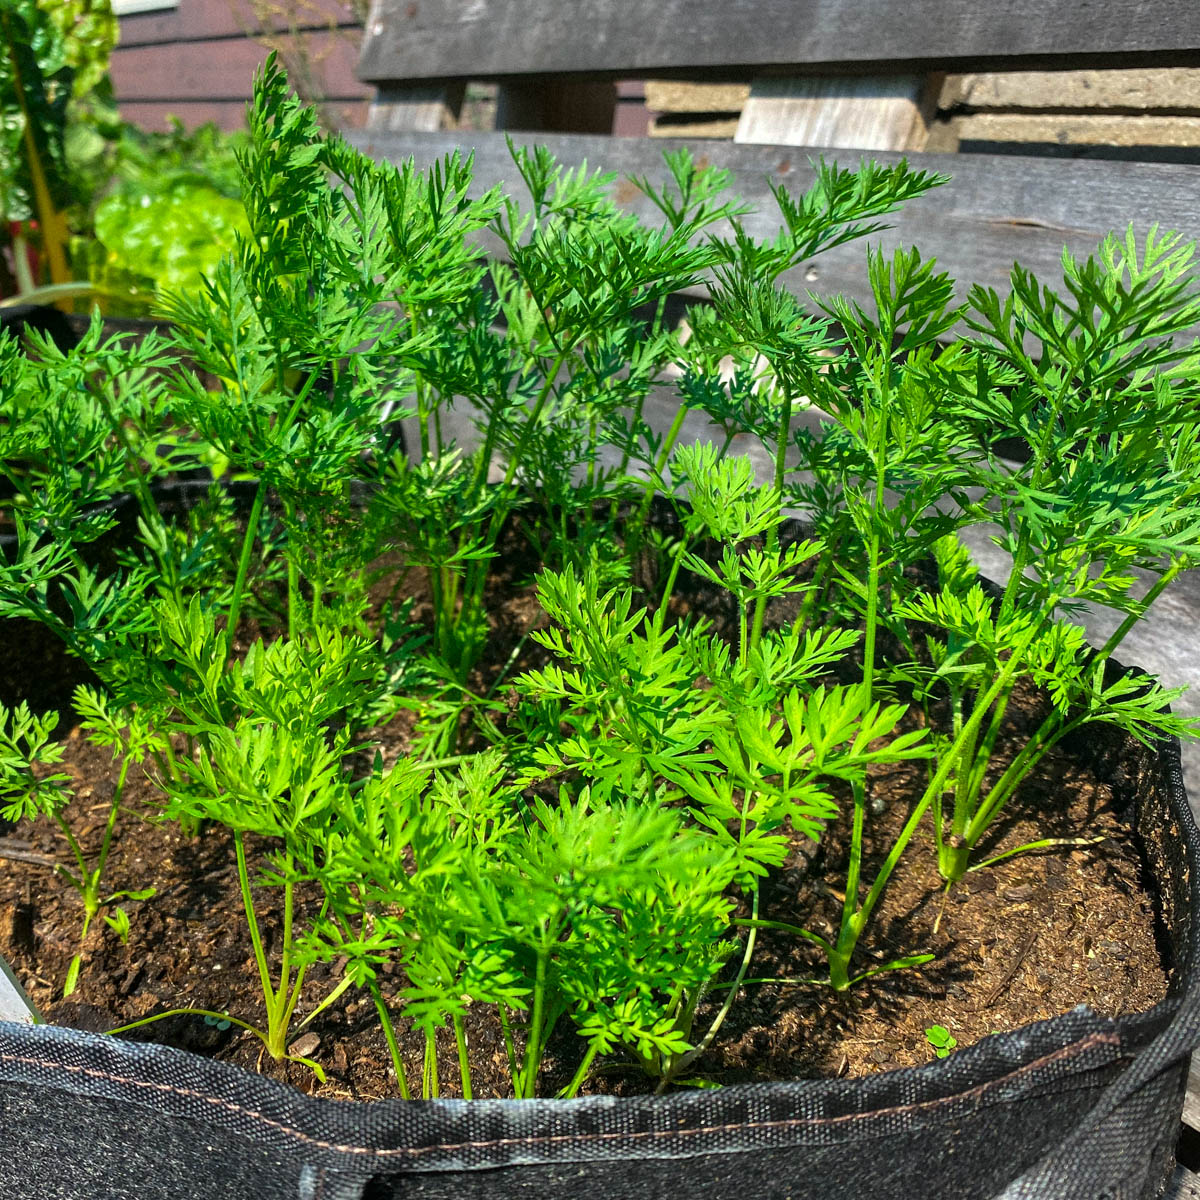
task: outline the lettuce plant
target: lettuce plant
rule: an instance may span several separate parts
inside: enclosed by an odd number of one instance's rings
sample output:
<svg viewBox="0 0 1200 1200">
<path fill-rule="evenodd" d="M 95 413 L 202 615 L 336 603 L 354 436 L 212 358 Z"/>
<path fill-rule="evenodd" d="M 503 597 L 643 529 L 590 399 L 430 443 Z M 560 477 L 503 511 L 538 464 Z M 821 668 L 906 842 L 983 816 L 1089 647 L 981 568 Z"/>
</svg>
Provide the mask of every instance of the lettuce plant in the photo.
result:
<svg viewBox="0 0 1200 1200">
<path fill-rule="evenodd" d="M 818 166 L 815 185 L 801 197 L 776 188 L 777 235 L 753 237 L 726 174 L 672 153 L 665 186 L 635 179 L 662 218 L 646 225 L 615 207 L 607 176 L 513 147 L 514 168 L 530 201 L 474 187 L 472 160 L 455 153 L 428 170 L 373 161 L 322 132 L 271 61 L 260 77 L 239 166 L 246 232 L 202 287 L 166 298 L 171 337 L 105 338 L 98 319 L 74 352 L 0 339 L 0 459 L 8 489 L 0 615 L 41 621 L 100 681 L 75 699 L 85 735 L 152 783 L 149 819 L 177 821 L 191 837 L 227 837 L 263 1011 L 228 1018 L 284 1060 L 299 1029 L 355 988 L 371 999 L 403 1096 L 472 1095 L 471 1025 L 492 1020 L 502 1037 L 514 1096 L 541 1094 L 552 1036 L 570 1026 L 582 1047 L 560 1094 L 576 1095 L 606 1056 L 624 1055 L 663 1088 L 689 1082 L 747 986 L 760 930 L 801 937 L 827 964 L 807 984 L 844 989 L 879 971 L 920 968 L 928 952 L 866 957 L 875 910 L 918 837 L 929 837 L 947 884 L 989 861 L 980 849 L 1045 753 L 1080 724 L 1103 720 L 1144 740 L 1194 729 L 1167 708 L 1177 693 L 1109 669 L 1120 639 L 1198 552 L 1196 352 L 1182 336 L 1200 317 L 1189 252 L 1173 235 L 1110 239 L 1084 264 L 1065 258 L 1062 294 L 1016 269 L 1009 299 L 977 288 L 958 304 L 953 281 L 913 249 L 865 254 L 873 303 L 803 303 L 780 285 L 783 273 L 824 250 L 879 231 L 881 218 L 943 181 L 904 165 Z M 54 819 L 75 850 L 85 916 L 130 931 L 99 881 L 118 822 L 120 787 L 97 863 L 78 850 L 52 714 L 5 713 L 0 778 L 11 813 Z M 804 838 L 819 845 L 835 827 L 847 856 L 841 913 L 828 928 L 780 921 L 765 908 L 763 884 Z M 521 553 L 532 563 L 540 614 L 502 664 L 490 645 L 497 560 Z M 875 812 L 872 771 L 907 761 L 924 777 L 873 877 L 863 867 Z M 989 520 L 1014 567 L 1003 589 L 984 588 L 958 535 Z M 1044 689 L 1046 718 L 1010 761 L 996 762 L 1013 696 L 1028 685 Z M 1070 618 L 1086 602 L 1118 608 L 1124 620 L 1105 645 L 1092 650 Z M 186 476 L 211 482 L 198 509 L 173 514 L 161 484 Z M 648 397 L 672 386 L 679 413 L 665 433 L 646 422 Z M 701 281 L 711 297 L 671 328 L 668 297 Z M 405 712 L 406 753 L 385 762 L 377 728 Z M 680 445 L 686 413 L 708 414 L 714 441 Z M 469 410 L 479 437 L 470 447 L 450 438 L 450 408 Z M 766 480 L 731 445 L 757 438 L 771 463 Z M 322 996 L 309 992 L 316 962 L 340 964 Z M 438 1056 L 439 1033 L 454 1039 L 453 1083 Z"/>
</svg>

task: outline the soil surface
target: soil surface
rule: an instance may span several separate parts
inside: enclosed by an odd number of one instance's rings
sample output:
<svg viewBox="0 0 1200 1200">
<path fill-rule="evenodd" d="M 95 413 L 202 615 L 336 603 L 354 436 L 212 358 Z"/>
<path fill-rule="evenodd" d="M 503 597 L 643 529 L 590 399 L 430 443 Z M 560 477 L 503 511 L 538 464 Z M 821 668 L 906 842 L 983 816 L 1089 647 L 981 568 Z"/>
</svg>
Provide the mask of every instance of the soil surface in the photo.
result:
<svg viewBox="0 0 1200 1200">
<path fill-rule="evenodd" d="M 1071 757 L 1053 753 L 1021 791 L 988 854 L 1041 838 L 1088 839 L 1089 843 L 1026 853 L 972 873 L 947 894 L 938 876 L 928 837 L 915 838 L 860 946 L 860 971 L 902 955 L 931 951 L 937 958 L 920 968 L 882 973 L 841 995 L 810 981 L 821 965 L 808 942 L 789 934 L 761 931 L 749 976 L 790 982 L 747 984 L 711 1046 L 689 1073 L 719 1083 L 865 1074 L 930 1061 L 936 1054 L 924 1030 L 940 1024 L 964 1047 L 987 1035 L 1063 1013 L 1081 1002 L 1108 1016 L 1148 1008 L 1165 995 L 1167 977 L 1140 855 L 1113 807 L 1109 787 Z M 189 1006 L 224 1011 L 255 1023 L 263 1019 L 261 992 L 238 895 L 232 840 L 218 827 L 189 839 L 173 825 L 138 818 L 156 809 L 152 782 L 132 772 L 106 875 L 111 890 L 155 887 L 153 899 L 127 905 L 133 928 L 127 946 L 99 920 L 88 936 L 79 990 L 68 1000 L 60 999 L 63 980 L 77 945 L 82 913 L 75 892 L 55 879 L 53 864 L 70 864 L 67 846 L 50 824 L 20 825 L 0 842 L 0 948 L 48 1021 L 101 1032 L 169 1009 Z M 175 1016 L 124 1035 L 168 1043 L 266 1073 L 314 1094 L 369 1100 L 397 1095 L 389 1056 L 370 1001 L 350 991 L 298 1033 L 292 1050 L 320 1061 L 328 1075 L 323 1085 L 301 1064 L 265 1061 L 258 1040 L 234 1027 L 222 1030 L 194 1015 Z M 846 846 L 832 829 L 819 846 L 797 837 L 785 866 L 764 886 L 759 917 L 830 933 L 837 918 Z M 59 704 L 84 674 L 46 639 L 13 637 L 10 624 L 0 658 L 0 699 L 28 697 L 35 706 Z M 63 709 L 68 768 L 78 789 L 72 822 L 88 849 L 98 848 L 116 776 L 108 752 L 86 742 L 67 707 Z M 492 598 L 494 633 L 481 680 L 508 664 L 514 647 L 524 646 L 513 671 L 533 664 L 534 645 L 521 639 L 540 616 L 519 557 L 512 556 L 513 576 Z M 906 819 L 921 768 L 902 764 L 873 775 L 865 879 Z M 468 1014 L 475 1097 L 512 1096 L 501 1032 L 492 1010 Z M 552 1094 L 573 1075 L 583 1045 L 563 1019 L 541 1078 L 541 1094 Z M 583 1090 L 631 1094 L 653 1090 L 653 1081 L 617 1057 L 593 1072 Z M 310 970 L 299 1012 L 308 1012 L 337 984 L 339 963 Z M 410 1086 L 419 1088 L 424 1039 L 414 1033 L 401 1038 Z M 458 1095 L 453 1036 L 448 1030 L 441 1050 L 442 1095 Z M 1042 699 L 1031 693 L 1014 704 L 1013 734 L 1040 721 Z M 397 722 L 376 733 L 386 761 L 405 752 L 408 732 Z M 275 935 L 264 894 L 260 910 L 269 949 Z M 695 1028 L 706 1030 L 719 1005 L 705 1002 Z"/>
</svg>

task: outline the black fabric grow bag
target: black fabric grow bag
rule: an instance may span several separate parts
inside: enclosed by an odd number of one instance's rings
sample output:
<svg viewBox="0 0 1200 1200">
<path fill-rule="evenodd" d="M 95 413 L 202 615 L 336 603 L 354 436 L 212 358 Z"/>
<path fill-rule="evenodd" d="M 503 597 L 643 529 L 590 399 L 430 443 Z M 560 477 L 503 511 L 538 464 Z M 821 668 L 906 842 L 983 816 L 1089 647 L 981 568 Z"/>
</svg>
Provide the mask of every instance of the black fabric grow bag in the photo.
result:
<svg viewBox="0 0 1200 1200">
<path fill-rule="evenodd" d="M 1092 727 L 1076 750 L 1097 762 L 1145 849 L 1148 885 L 1158 893 L 1173 970 L 1168 998 L 1150 1010 L 1110 1021 L 1084 1009 L 983 1042 L 922 1068 L 892 1071 L 869 1079 L 738 1086 L 660 1098 L 592 1097 L 569 1101 L 384 1101 L 367 1104 L 318 1100 L 254 1075 L 177 1050 L 56 1028 L 0 1024 L 1 1195 L 53 1200 L 378 1200 L 668 1197 L 851 1200 L 927 1197 L 1038 1200 L 1153 1197 L 1168 1176 L 1190 1051 L 1200 1038 L 1196 907 L 1200 841 L 1182 783 L 1177 743 L 1147 750 L 1102 727 Z"/>
</svg>

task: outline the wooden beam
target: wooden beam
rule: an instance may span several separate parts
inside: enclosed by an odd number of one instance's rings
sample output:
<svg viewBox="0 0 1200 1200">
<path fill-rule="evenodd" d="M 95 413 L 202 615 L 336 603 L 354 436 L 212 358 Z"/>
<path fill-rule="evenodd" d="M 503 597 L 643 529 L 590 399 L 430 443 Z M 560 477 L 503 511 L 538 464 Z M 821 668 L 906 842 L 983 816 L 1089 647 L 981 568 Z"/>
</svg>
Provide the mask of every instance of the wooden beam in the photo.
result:
<svg viewBox="0 0 1200 1200">
<path fill-rule="evenodd" d="M 466 86 L 461 83 L 423 85 L 386 85 L 379 88 L 376 97 L 369 106 L 366 127 L 380 133 L 437 132 L 456 128 Z"/>
<path fill-rule="evenodd" d="M 1194 199 L 1200 192 L 1200 166 L 1037 159 L 1012 156 L 919 154 L 908 158 L 914 166 L 951 175 L 953 179 L 888 219 L 893 228 L 873 239 L 885 248 L 916 245 L 964 285 L 978 282 L 1006 294 L 1010 268 L 1016 259 L 1048 283 L 1061 279 L 1061 255 L 1064 244 L 1076 255 L 1088 256 L 1110 229 L 1122 230 L 1135 214 L 1135 228 L 1143 233 L 1154 218 L 1162 228 L 1179 230 L 1190 240 L 1200 239 L 1200 213 Z M 828 150 L 702 142 L 693 148 L 699 159 L 734 171 L 733 189 L 755 207 L 746 227 L 757 236 L 773 235 L 779 225 L 768 183 L 782 183 L 795 192 L 805 190 L 815 178 L 810 160 L 821 155 L 831 159 Z M 475 150 L 477 189 L 503 182 L 509 188 L 522 188 L 501 134 L 387 136 L 365 133 L 350 139 L 372 157 L 396 159 L 412 156 L 423 166 L 459 147 Z M 610 138 L 576 135 L 518 136 L 518 143 L 546 145 L 564 161 L 665 180 L 662 151 L 678 144 L 665 140 Z M 798 294 L 845 295 L 869 303 L 863 245 L 854 243 L 828 252 L 783 278 Z M 656 209 L 626 179 L 618 182 L 613 193 L 619 203 L 652 222 L 661 219 Z M 902 155 L 879 151 L 870 156 L 881 162 L 897 162 Z M 852 152 L 838 156 L 843 165 L 853 165 L 860 157 Z"/>
<path fill-rule="evenodd" d="M 205 123 L 213 123 L 226 131 L 245 131 L 248 97 L 240 100 L 177 100 L 120 102 L 118 107 L 121 118 L 149 131 L 164 132 L 170 127 L 169 118 L 178 119 L 186 129 L 192 130 Z M 368 106 L 367 98 L 333 98 L 320 101 L 321 114 L 338 130 L 361 129 L 365 124 Z"/>
<path fill-rule="evenodd" d="M 473 78 L 569 72 L 652 75 L 671 70 L 694 74 L 706 68 L 735 75 L 738 66 L 838 68 L 864 73 L 1120 65 L 1139 65 L 1138 56 L 1156 66 L 1200 64 L 1200 24 L 1193 4 L 1172 0 L 910 0 L 728 0 L 571 0 L 377 0 L 368 24 L 358 75 L 368 81 Z"/>
<path fill-rule="evenodd" d="M 874 150 L 923 149 L 941 80 L 918 75 L 836 77 L 810 76 L 756 78 L 741 113 L 734 141 L 751 143 Z"/>
</svg>

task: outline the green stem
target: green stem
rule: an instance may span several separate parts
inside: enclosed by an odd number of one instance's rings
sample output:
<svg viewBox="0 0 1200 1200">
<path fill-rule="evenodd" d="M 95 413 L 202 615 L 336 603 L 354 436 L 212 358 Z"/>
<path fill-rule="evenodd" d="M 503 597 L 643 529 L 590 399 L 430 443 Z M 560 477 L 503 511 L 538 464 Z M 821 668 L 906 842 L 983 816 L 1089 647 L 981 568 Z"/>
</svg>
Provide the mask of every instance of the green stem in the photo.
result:
<svg viewBox="0 0 1200 1200">
<path fill-rule="evenodd" d="M 452 1018 L 456 1041 L 463 1100 L 469 1100 L 473 1098 L 469 1063 L 467 1038 L 464 1023 L 460 1014 L 455 1013 Z"/>
<path fill-rule="evenodd" d="M 825 580 L 837 551 L 836 546 L 825 546 L 825 552 L 819 557 L 811 579 L 805 591 L 800 609 L 795 620 L 795 626 L 802 634 L 807 631 L 816 605 L 823 592 Z"/>
<path fill-rule="evenodd" d="M 679 552 L 674 554 L 660 601 L 659 606 L 654 618 L 653 627 L 655 633 L 661 633 L 668 613 L 669 606 L 681 567 L 684 550 L 681 546 Z"/>
<path fill-rule="evenodd" d="M 422 1077 L 422 1099 L 439 1099 L 440 1089 L 435 1031 L 427 1029 L 425 1033 L 425 1047 Z"/>
<path fill-rule="evenodd" d="M 852 836 L 843 905 L 843 910 L 838 940 L 839 946 L 848 934 L 853 915 L 857 911 L 861 869 L 863 836 L 865 820 L 865 780 L 857 779 L 852 784 L 853 803 Z"/>
<path fill-rule="evenodd" d="M 60 813 L 54 817 L 75 859 L 80 875 L 80 890 L 82 890 L 88 874 L 87 861 L 82 848 L 65 817 Z M 62 873 L 65 869 L 60 867 L 58 872 Z"/>
<path fill-rule="evenodd" d="M 835 961 L 842 988 L 849 985 L 848 966 L 858 940 L 902 855 L 935 796 L 939 794 L 957 761 L 961 748 L 956 742 L 943 757 L 941 763 L 888 854 L 862 904 L 843 925 L 830 959 L 832 984 Z M 992 703 L 1009 683 L 1025 650 L 1040 630 L 1040 624 L 1028 632 L 1022 644 L 1017 647 L 1003 669 L 964 726 L 963 733 L 966 738 L 973 738 Z M 850 906 L 852 900 L 847 892 L 845 903 Z"/>
<path fill-rule="evenodd" d="M 525 1062 L 521 1074 L 520 1098 L 533 1099 L 536 1093 L 536 1082 L 541 1063 L 542 1025 L 545 1003 L 545 992 L 549 950 L 543 947 L 538 950 L 534 982 L 533 1005 L 525 1051 Z"/>
<path fill-rule="evenodd" d="M 775 520 L 767 531 L 765 542 L 766 554 L 772 555 L 778 548 L 779 527 L 783 518 L 783 489 L 786 453 L 791 425 L 793 401 L 790 386 L 780 378 L 780 386 L 783 397 L 782 409 L 777 439 L 773 484 L 779 497 L 779 510 Z M 765 616 L 767 597 L 761 594 L 756 602 L 750 639 L 750 649 L 756 648 L 760 642 Z"/>
<path fill-rule="evenodd" d="M 499 490 L 501 498 L 505 496 L 513 481 L 533 431 L 549 398 L 559 371 L 565 361 L 568 351 L 562 348 L 557 353 L 512 454 Z M 456 627 L 477 612 L 489 572 L 488 559 L 477 560 L 469 565 Z M 500 423 L 493 418 L 489 425 L 479 462 L 475 484 L 476 493 L 481 492 L 486 484 L 488 470 Z M 502 524 L 508 513 L 508 504 L 499 499 L 494 506 L 485 531 L 483 544 L 486 548 L 494 545 Z M 471 663 L 465 661 L 465 654 L 461 654 L 453 665 L 460 681 L 464 682 Z M 467 532 L 470 537 L 475 532 L 473 527 Z"/>
<path fill-rule="evenodd" d="M 566 348 L 558 350 L 529 416 L 526 420 L 517 444 L 511 456 L 503 481 L 504 489 L 511 485 L 534 429 L 539 420 L 552 391 L 555 382 L 569 352 Z M 489 424 L 476 479 L 476 492 L 483 489 L 499 429 L 500 422 L 493 420 Z"/>
<path fill-rule="evenodd" d="M 598 1043 L 591 1042 L 570 1083 L 558 1093 L 558 1098 L 571 1098 L 575 1097 L 586 1078 L 598 1053 L 599 1047 Z"/>
<path fill-rule="evenodd" d="M 164 521 L 152 496 L 139 455 L 135 451 L 123 422 L 119 419 L 101 388 L 96 397 L 114 434 L 121 446 L 142 517 L 148 529 L 155 530 L 164 535 L 160 540 L 166 542 Z M 158 558 L 169 587 L 175 589 L 178 585 L 178 574 L 175 562 L 168 550 Z"/>
<path fill-rule="evenodd" d="M 289 639 L 296 639 L 301 613 L 301 605 L 299 581 L 299 568 L 296 558 L 297 548 L 292 546 L 290 533 L 286 556 L 287 598 L 287 634 Z M 296 526 L 297 514 L 296 506 L 289 500 L 284 501 L 285 523 L 293 528 Z"/>
<path fill-rule="evenodd" d="M 953 833 L 961 836 L 977 808 L 979 796 L 1012 693 L 1011 685 L 997 699 L 992 708 L 991 718 L 981 741 L 964 750 L 960 760 L 959 788 L 956 796 Z"/>
<path fill-rule="evenodd" d="M 266 1045 L 267 1037 L 260 1029 L 240 1019 L 225 1013 L 200 1008 L 183 1007 L 167 1010 L 105 1031 L 106 1036 L 113 1036 L 178 1015 L 198 1015 L 228 1022 L 252 1034 Z"/>
<path fill-rule="evenodd" d="M 1046 420 L 1036 446 L 1030 472 L 1030 489 L 1035 490 L 1041 487 L 1051 444 L 1061 408 L 1066 399 L 1069 389 L 1069 380 L 1056 396 L 1051 394 L 1046 387 L 1041 375 L 1022 350 L 1020 356 L 1023 366 L 1048 401 L 1048 411 Z M 1029 561 L 1031 531 L 1027 522 L 1021 524 L 1017 546 L 1008 580 L 1001 598 L 1000 614 L 1011 612 L 1017 589 L 1022 580 Z"/>
<path fill-rule="evenodd" d="M 94 885 L 98 889 L 110 849 L 120 804 L 130 765 L 130 760 L 127 756 L 122 762 L 117 781 L 115 785 L 109 813 L 101 846 L 93 876 Z"/>
<path fill-rule="evenodd" d="M 630 428 L 635 430 L 642 417 L 645 403 L 649 390 L 649 383 L 645 390 L 639 395 L 632 413 Z M 664 293 L 658 300 L 654 319 L 650 327 L 652 336 L 656 335 L 661 329 L 667 298 Z M 624 446 L 618 470 L 618 476 L 623 477 L 627 471 L 633 447 L 628 443 Z"/>
<path fill-rule="evenodd" d="M 181 781 L 181 776 L 171 740 L 168 735 L 163 742 L 165 762 L 156 754 L 155 759 L 161 770 L 165 768 L 165 772 L 171 782 L 177 783 Z"/>
<path fill-rule="evenodd" d="M 253 950 L 263 992 L 269 1019 L 275 1002 L 275 991 L 271 981 L 253 901 L 248 871 L 244 842 L 244 833 L 235 830 L 234 839 L 239 885 Z"/>
<path fill-rule="evenodd" d="M 372 981 L 368 986 L 390 1054 L 401 1098 L 407 1100 L 411 1098 L 407 1083 L 404 1067 L 390 1013 L 377 985 Z"/>
<path fill-rule="evenodd" d="M 506 1006 L 502 1002 L 498 1002 L 497 1006 L 504 1044 L 508 1060 L 510 1073 L 514 1086 L 514 1095 L 517 1091 L 520 1072 L 519 1062 Z"/>
<path fill-rule="evenodd" d="M 868 547 L 867 611 L 865 625 L 863 678 L 869 704 L 873 697 L 878 617 L 878 607 L 882 548 L 879 527 L 879 514 L 883 509 L 886 478 L 886 454 L 889 429 L 888 408 L 890 393 L 890 363 L 889 359 L 880 389 L 880 413 L 878 427 L 877 443 L 874 448 L 875 472 L 871 534 Z"/>
<path fill-rule="evenodd" d="M 1020 783 L 1056 743 L 1083 723 L 1079 718 L 1059 726 L 1060 715 L 1055 711 L 1048 715 L 1034 735 L 1013 760 L 978 808 L 962 835 L 968 848 L 972 848 L 1016 790 Z"/>
<path fill-rule="evenodd" d="M 625 532 L 627 553 L 631 559 L 639 553 L 644 540 L 644 533 L 653 499 L 658 491 L 671 454 L 677 441 L 688 410 L 682 403 L 678 408 L 661 446 L 659 454 L 650 467 L 650 472 L 635 515 L 626 523 Z"/>
<path fill-rule="evenodd" d="M 828 950 L 829 944 L 826 939 L 802 927 L 790 923 L 763 919 L 734 918 L 730 921 L 732 925 L 739 927 L 777 930 L 799 936 L 816 944 Z"/>
<path fill-rule="evenodd" d="M 292 926 L 294 901 L 294 885 L 289 878 L 284 885 L 283 924 L 283 943 L 279 968 L 279 982 L 274 1002 L 270 1007 L 268 1029 L 272 1039 L 272 1051 L 278 1059 L 285 1055 L 289 1013 L 294 1005 L 296 997 L 292 994 L 291 977 Z M 290 857 L 285 865 L 290 876 L 292 865 Z"/>
<path fill-rule="evenodd" d="M 1106 659 L 1113 653 L 1136 622 L 1141 619 L 1154 602 L 1169 585 L 1181 572 L 1184 565 L 1182 561 L 1173 561 L 1165 572 L 1160 576 L 1141 600 L 1139 612 L 1127 614 L 1123 621 L 1097 652 L 1095 658 Z"/>
<path fill-rule="evenodd" d="M 422 460 L 428 460 L 430 448 L 429 433 L 429 411 L 426 398 L 427 382 L 421 372 L 414 372 L 414 389 Z M 415 343 L 419 340 L 420 330 L 416 306 L 409 306 L 410 335 Z"/>
<path fill-rule="evenodd" d="M 296 971 L 294 980 L 289 983 L 292 967 L 294 944 L 294 884 L 289 882 L 285 884 L 284 933 L 283 960 L 281 966 L 280 1002 L 278 1024 L 281 1039 L 285 1044 L 291 1026 L 294 1013 L 300 999 L 307 970 L 307 964 L 302 964 Z M 317 917 L 318 922 L 324 917 L 328 907 L 328 896 L 323 901 Z M 289 855 L 286 865 L 289 873 L 293 870 L 293 861 Z"/>
<path fill-rule="evenodd" d="M 746 943 L 737 974 L 728 989 L 725 1000 L 701 1041 L 692 1049 L 677 1058 L 663 1075 L 655 1089 L 655 1095 L 662 1095 L 678 1073 L 702 1055 L 712 1043 L 732 1007 L 738 992 L 745 979 L 755 947 L 758 927 L 759 892 L 756 880 L 751 886 L 751 915 Z"/>
<path fill-rule="evenodd" d="M 237 626 L 241 611 L 244 592 L 255 540 L 265 500 L 266 484 L 260 480 L 257 487 L 250 514 L 248 518 L 234 583 L 229 612 L 227 619 L 226 636 L 227 645 L 226 654 L 227 659 L 232 657 Z"/>
</svg>

